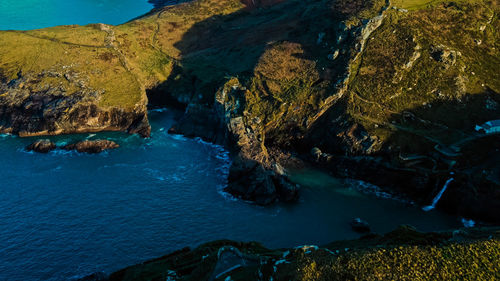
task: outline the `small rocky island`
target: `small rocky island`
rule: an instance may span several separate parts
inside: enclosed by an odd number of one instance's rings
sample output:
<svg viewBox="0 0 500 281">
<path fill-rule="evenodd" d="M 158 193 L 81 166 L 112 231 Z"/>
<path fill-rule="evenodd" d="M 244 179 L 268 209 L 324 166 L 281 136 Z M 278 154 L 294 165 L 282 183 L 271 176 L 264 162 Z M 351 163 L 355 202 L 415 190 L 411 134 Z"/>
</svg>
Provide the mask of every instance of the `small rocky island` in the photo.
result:
<svg viewBox="0 0 500 281">
<path fill-rule="evenodd" d="M 432 1 L 292 0 L 196 0 L 159 9 L 120 26 L 100 24 L 65 26 L 29 31 L 0 31 L 0 132 L 26 137 L 102 131 L 121 131 L 150 137 L 148 109 L 159 106 L 181 109 L 184 114 L 169 131 L 223 145 L 230 150 L 233 159 L 226 191 L 242 199 L 266 205 L 279 201 L 294 201 L 301 195 L 298 187 L 290 183 L 286 171 L 290 167 L 311 165 L 339 177 L 359 179 L 377 185 L 386 192 L 406 197 L 423 206 L 429 205 L 454 215 L 493 225 L 500 224 L 500 137 L 496 131 L 475 131 L 476 126 L 500 119 L 500 35 L 499 7 L 496 1 Z M 488 229 L 426 234 L 405 228 L 383 236 L 369 234 L 358 241 L 338 242 L 323 248 L 307 246 L 298 249 L 270 250 L 254 243 L 214 242 L 193 249 L 184 249 L 161 258 L 111 274 L 110 280 L 306 280 L 388 279 L 416 280 L 407 276 L 433 276 L 437 279 L 498 279 L 499 258 L 498 229 Z M 64 146 L 82 152 L 98 152 L 118 145 L 106 141 L 86 142 Z M 229 245 L 235 271 L 214 270 Z M 28 150 L 47 152 L 56 148 L 49 140 L 29 145 Z M 352 222 L 352 227 L 367 233 L 370 227 L 360 219 Z M 397 264 L 409 264 L 401 272 Z"/>
<path fill-rule="evenodd" d="M 81 153 L 87 153 L 94 154 L 102 152 L 106 150 L 119 148 L 118 144 L 112 141 L 106 140 L 84 140 L 74 143 L 65 145 L 59 148 L 70 151 L 74 150 Z M 26 147 L 26 151 L 31 151 L 41 153 L 47 153 L 53 150 L 57 149 L 57 145 L 53 142 L 47 139 L 43 139 L 34 142 Z"/>
</svg>

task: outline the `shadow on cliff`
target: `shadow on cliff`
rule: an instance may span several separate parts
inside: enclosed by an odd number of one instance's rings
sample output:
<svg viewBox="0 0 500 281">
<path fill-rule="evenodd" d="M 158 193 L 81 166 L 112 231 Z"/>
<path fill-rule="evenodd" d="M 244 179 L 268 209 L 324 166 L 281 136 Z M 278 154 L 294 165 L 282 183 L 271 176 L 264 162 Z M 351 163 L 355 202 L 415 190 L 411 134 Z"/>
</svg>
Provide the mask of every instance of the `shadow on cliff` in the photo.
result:
<svg viewBox="0 0 500 281">
<path fill-rule="evenodd" d="M 488 105 L 500 104 L 497 93 L 488 90 L 483 94 L 467 95 L 459 100 L 437 100 L 429 104 L 390 116 L 387 121 L 377 125 L 387 134 L 380 149 L 375 152 L 370 151 L 374 142 L 365 126 L 375 125 L 358 122 L 350 113 L 352 102 L 347 96 L 337 102 L 311 125 L 303 126 L 303 120 L 291 121 L 289 117 L 278 120 L 289 125 L 280 127 L 280 132 L 266 131 L 266 147 L 283 146 L 283 139 L 277 136 L 285 136 L 288 148 L 306 154 L 314 147 L 321 149 L 326 157 L 321 164 L 339 176 L 361 179 L 405 194 L 423 205 L 429 203 L 448 178 L 452 169 L 456 174 L 456 180 L 442 198 L 439 206 L 453 213 L 493 221 L 500 221 L 494 210 L 500 209 L 500 197 L 498 183 L 483 175 L 482 163 L 490 162 L 492 166 L 489 171 L 498 172 L 498 161 L 493 161 L 498 155 L 494 144 L 498 142 L 498 137 L 492 137 L 496 142 L 487 142 L 490 146 L 480 145 L 481 141 L 467 143 L 459 159 L 449 159 L 440 154 L 456 141 L 474 134 L 473 125 L 500 118 L 499 109 L 483 110 Z M 300 45 L 302 52 L 292 55 L 315 63 L 315 71 L 320 74 L 318 83 L 326 81 L 334 93 L 336 83 L 344 77 L 352 48 L 345 48 L 346 53 L 333 61 L 327 58 L 338 45 L 325 46 L 325 42 L 336 43 L 339 36 L 339 24 L 349 14 L 363 9 L 362 1 L 350 1 L 341 9 L 332 9 L 332 0 L 297 1 L 293 0 L 283 1 L 244 1 L 246 7 L 232 14 L 214 16 L 193 25 L 174 46 L 180 51 L 180 60 L 174 64 L 173 71 L 165 82 L 147 92 L 152 106 L 173 106 L 185 109 L 183 128 L 179 132 L 185 135 L 201 137 L 210 141 L 217 141 L 217 129 L 219 125 L 213 109 L 215 92 L 231 77 L 236 77 L 244 83 L 259 75 L 255 69 L 264 53 L 278 42 L 289 42 Z M 355 38 L 344 38 L 344 46 L 351 46 Z M 263 95 L 267 102 L 275 97 Z M 441 152 L 435 149 L 436 144 L 441 144 Z M 435 124 L 444 124 L 448 129 Z"/>
<path fill-rule="evenodd" d="M 315 71 L 319 73 L 320 82 L 325 81 L 338 81 L 345 72 L 349 57 L 348 50 L 334 62 L 328 59 L 332 46 L 325 47 L 325 42 L 335 42 L 338 35 L 339 23 L 348 15 L 332 8 L 334 1 L 328 0 L 313 0 L 308 2 L 293 0 L 241 0 L 245 8 L 228 15 L 217 15 L 197 23 L 184 34 L 181 40 L 174 45 L 180 52 L 181 59 L 174 65 L 172 73 L 164 83 L 147 92 L 151 106 L 173 106 L 185 109 L 189 105 L 196 106 L 201 111 L 205 111 L 213 106 L 215 93 L 230 77 L 236 77 L 244 84 L 253 78 L 260 75 L 255 68 L 264 53 L 275 44 L 285 42 L 299 45 L 303 52 L 291 55 L 315 63 Z M 202 118 L 192 131 L 198 134 L 207 129 L 202 128 L 204 123 L 208 124 L 208 131 L 214 124 L 202 116 L 208 112 L 202 112 L 195 118 Z M 262 94 L 263 98 L 273 100 L 272 96 Z M 352 42 L 354 38 L 346 38 L 346 44 Z M 319 40 L 319 34 L 323 34 Z"/>
<path fill-rule="evenodd" d="M 489 135 L 483 132 L 475 132 L 475 127 L 488 121 L 500 119 L 500 94 L 486 87 L 484 94 L 466 94 L 459 99 L 451 100 L 438 100 L 422 106 L 397 114 L 392 115 L 390 122 L 408 130 L 395 130 L 387 141 L 385 151 L 390 151 L 389 145 L 399 152 L 399 163 L 408 168 L 412 168 L 425 175 L 429 180 L 426 185 L 427 189 L 421 190 L 428 196 L 422 196 L 429 204 L 438 193 L 449 178 L 454 178 L 439 202 L 440 207 L 454 214 L 496 222 L 500 222 L 500 189 L 500 135 Z M 428 158 L 418 159 L 421 155 Z M 406 154 L 406 159 L 400 156 Z M 424 137 L 421 132 L 425 132 Z"/>
<path fill-rule="evenodd" d="M 391 115 L 387 121 L 374 123 L 360 122 L 351 116 L 348 107 L 352 108 L 352 100 L 346 97 L 331 108 L 315 123 L 300 144 L 303 153 L 307 153 L 313 146 L 326 153 L 317 163 L 340 176 L 361 179 L 400 194 L 405 194 L 418 203 L 423 205 L 430 204 L 449 178 L 454 178 L 438 203 L 438 207 L 452 214 L 499 223 L 500 217 L 497 211 L 500 207 L 500 135 L 488 135 L 475 131 L 475 126 L 490 120 L 500 119 L 500 94 L 490 89 L 481 94 L 467 94 L 458 99 L 439 99 L 421 106 Z M 374 152 L 369 149 L 375 142 L 368 132 L 373 132 L 375 127 L 379 133 L 382 129 L 386 135 L 380 148 Z"/>
<path fill-rule="evenodd" d="M 325 0 L 242 0 L 243 8 L 229 15 L 216 15 L 194 24 L 174 45 L 180 52 L 180 60 L 175 63 L 171 73 L 166 81 L 147 93 L 152 106 L 175 106 L 185 109 L 185 113 L 169 131 L 191 137 L 200 137 L 208 141 L 223 144 L 233 152 L 234 160 L 229 173 L 227 191 L 246 200 L 251 200 L 263 205 L 269 204 L 277 200 L 292 201 L 297 198 L 297 187 L 286 180 L 275 163 L 276 159 L 282 156 L 280 150 L 275 153 L 273 148 L 293 148 L 293 139 L 298 138 L 306 131 L 309 116 L 316 114 L 324 100 L 335 93 L 338 83 L 344 79 L 353 47 L 358 35 L 345 30 L 341 23 L 349 15 L 334 6 L 341 1 Z M 223 106 L 215 102 L 215 95 L 224 86 Z M 201 0 L 189 7 L 191 12 L 197 4 L 206 8 L 208 2 Z M 225 82 L 237 80 L 238 85 L 225 88 Z"/>
</svg>

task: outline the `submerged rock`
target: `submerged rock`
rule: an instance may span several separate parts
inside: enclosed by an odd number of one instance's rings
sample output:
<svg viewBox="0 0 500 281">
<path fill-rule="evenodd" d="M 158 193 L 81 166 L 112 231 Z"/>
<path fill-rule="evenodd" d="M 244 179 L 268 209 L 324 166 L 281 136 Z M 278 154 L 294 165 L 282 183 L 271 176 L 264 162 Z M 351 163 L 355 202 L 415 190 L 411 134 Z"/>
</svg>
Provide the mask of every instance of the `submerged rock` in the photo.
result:
<svg viewBox="0 0 500 281">
<path fill-rule="evenodd" d="M 118 144 L 112 141 L 106 140 L 83 140 L 85 141 L 81 141 L 74 144 L 65 145 L 62 149 L 69 150 L 75 150 L 81 153 L 94 153 L 92 154 L 103 152 L 101 151 L 118 148 L 119 146 Z"/>
<path fill-rule="evenodd" d="M 26 147 L 27 152 L 28 151 L 32 151 L 40 153 L 47 153 L 55 149 L 56 149 L 56 144 L 51 141 L 47 139 L 42 139 L 44 140 L 38 140 L 35 142 Z"/>
<path fill-rule="evenodd" d="M 355 231 L 359 233 L 363 233 L 370 232 L 370 228 L 369 224 L 365 221 L 359 218 L 354 218 L 350 223 L 351 228 Z"/>
</svg>

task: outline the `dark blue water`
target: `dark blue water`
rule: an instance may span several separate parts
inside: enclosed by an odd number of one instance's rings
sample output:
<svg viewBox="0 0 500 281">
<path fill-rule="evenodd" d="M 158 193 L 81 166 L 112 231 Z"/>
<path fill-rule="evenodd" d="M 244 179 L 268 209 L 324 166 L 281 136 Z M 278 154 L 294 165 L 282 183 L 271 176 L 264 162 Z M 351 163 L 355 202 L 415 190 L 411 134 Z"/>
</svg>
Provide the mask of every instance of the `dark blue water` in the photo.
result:
<svg viewBox="0 0 500 281">
<path fill-rule="evenodd" d="M 362 194 L 352 185 L 317 171 L 304 171 L 295 173 L 292 178 L 303 185 L 301 201 L 297 204 L 261 207 L 235 200 L 220 192 L 227 182 L 228 154 L 222 148 L 196 140 L 170 135 L 166 132 L 172 122 L 172 112 L 151 112 L 153 131 L 151 139 L 115 133 L 52 137 L 56 142 L 62 144 L 81 138 L 108 138 L 122 145 L 119 149 L 98 155 L 90 155 L 57 151 L 45 155 L 25 152 L 22 148 L 33 140 L 4 135 L 0 139 L 0 260 L 0 280 L 64 280 L 98 271 L 108 272 L 161 255 L 185 246 L 194 246 L 213 239 L 257 240 L 270 247 L 287 247 L 302 244 L 323 244 L 334 240 L 359 237 L 347 225 L 351 219 L 359 216 L 369 221 L 376 232 L 386 232 L 401 224 L 411 224 L 423 230 L 446 229 L 458 225 L 457 220 L 435 212 L 426 213 L 417 208 L 396 200 L 384 200 Z"/>
<path fill-rule="evenodd" d="M 6 30 L 11 29 L 22 30 L 35 29 L 59 25 L 81 24 L 81 25 L 93 23 L 120 24 L 146 13 L 154 7 L 145 0 L 0 0 L 0 30 Z"/>
<path fill-rule="evenodd" d="M 24 152 L 23 148 L 34 140 L 2 135 L 0 140 L 0 280 L 69 280 L 98 271 L 110 272 L 186 246 L 194 246 L 214 239 L 257 240 L 270 247 L 288 247 L 303 244 L 323 244 L 337 239 L 358 238 L 348 224 L 353 217 L 360 217 L 368 221 L 375 232 L 387 232 L 401 224 L 411 224 L 424 231 L 447 229 L 459 225 L 457 220 L 434 211 L 426 213 L 419 208 L 397 200 L 385 200 L 360 192 L 358 182 L 338 180 L 316 170 L 296 171 L 292 178 L 302 186 L 300 203 L 296 204 L 260 207 L 233 199 L 220 191 L 225 187 L 229 164 L 228 155 L 222 148 L 196 140 L 168 135 L 166 131 L 172 123 L 173 112 L 151 112 L 152 138 L 145 139 L 120 133 L 91 134 L 52 137 L 59 145 L 83 138 L 108 138 L 122 145 L 119 149 L 98 155 L 90 155 L 55 151 L 45 155 Z M 113 24 L 122 22 L 146 12 L 150 7 L 144 0 L 119 1 L 87 0 L 0 0 L 0 29 L 26 29 L 63 24 L 101 22 Z"/>
</svg>

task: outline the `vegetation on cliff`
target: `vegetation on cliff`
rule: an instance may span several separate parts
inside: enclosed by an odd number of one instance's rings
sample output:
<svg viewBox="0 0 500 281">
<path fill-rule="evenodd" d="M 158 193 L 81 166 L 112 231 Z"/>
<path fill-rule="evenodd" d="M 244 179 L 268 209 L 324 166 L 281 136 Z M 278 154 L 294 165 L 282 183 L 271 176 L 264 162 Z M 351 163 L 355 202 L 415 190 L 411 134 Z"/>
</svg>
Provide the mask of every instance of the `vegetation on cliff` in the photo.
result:
<svg viewBox="0 0 500 281">
<path fill-rule="evenodd" d="M 291 249 L 269 250 L 256 243 L 243 243 L 228 241 L 218 241 L 205 244 L 193 249 L 186 248 L 160 258 L 156 259 L 118 271 L 110 275 L 109 281 L 136 280 L 264 280 L 438 280 L 497 280 L 500 276 L 498 270 L 500 263 L 500 233 L 495 229 L 458 230 L 452 233 L 420 233 L 409 227 L 401 227 L 396 230 L 383 236 L 369 235 L 357 240 L 335 242 L 324 247 L 310 246 L 301 246 Z"/>
<path fill-rule="evenodd" d="M 439 189 L 453 171 L 457 177 L 442 201 L 455 212 L 491 220 L 500 220 L 492 211 L 499 208 L 499 168 L 493 159 L 500 156 L 495 147 L 496 138 L 486 142 L 474 130 L 474 125 L 500 118 L 500 78 L 497 69 L 500 64 L 498 6 L 497 0 L 449 1 L 318 0 L 308 1 L 291 0 L 283 1 L 198 0 L 160 9 L 120 26 L 97 24 L 85 26 L 66 26 L 30 31 L 0 31 L 0 131 L 28 135 L 110 130 L 127 130 L 148 135 L 146 104 L 186 107 L 186 114 L 171 131 L 227 144 L 246 167 L 234 167 L 232 180 L 242 182 L 249 159 L 261 166 L 270 174 L 255 185 L 265 186 L 260 192 L 251 186 L 247 189 L 263 194 L 246 194 L 243 198 L 275 197 L 279 187 L 270 179 L 290 152 L 307 154 L 313 147 L 320 148 L 323 156 L 320 164 L 338 175 L 360 178 L 407 194 L 423 204 Z"/>
<path fill-rule="evenodd" d="M 473 131 L 474 125 L 500 118 L 500 73 L 499 6 L 496 0 L 445 1 L 439 0 L 371 0 L 295 0 L 281 1 L 198 0 L 159 9 L 123 25 L 64 26 L 30 31 L 0 31 L 0 132 L 30 135 L 119 130 L 148 135 L 147 104 L 186 107 L 185 115 L 173 131 L 227 144 L 238 156 L 229 179 L 236 183 L 246 183 L 247 190 L 228 188 L 244 198 L 263 198 L 261 202 L 270 203 L 288 186 L 280 163 L 292 152 L 306 154 L 314 147 L 319 151 L 316 163 L 339 175 L 360 178 L 407 194 L 422 203 L 429 199 L 453 171 L 455 180 L 442 198 L 443 204 L 456 213 L 499 222 L 500 196 L 498 136 L 485 137 Z M 213 277 L 219 280 L 253 280 L 257 278 L 279 280 L 304 280 L 465 279 L 472 277 L 488 280 L 499 279 L 500 255 L 497 229 L 476 239 L 473 232 L 422 235 L 407 229 L 380 237 L 369 237 L 353 242 L 338 242 L 319 249 L 312 247 L 283 250 L 269 250 L 254 243 L 216 242 L 185 250 L 111 274 L 111 280 L 203 280 Z M 235 255 L 248 263 L 226 274 L 213 275 L 222 245 L 238 248 Z M 291 189 L 281 197 L 295 198 L 296 190 Z"/>
</svg>

